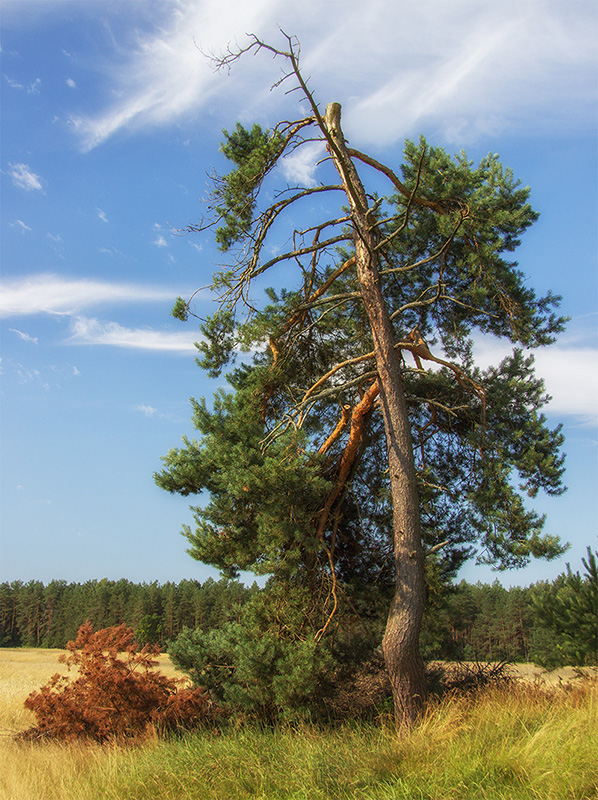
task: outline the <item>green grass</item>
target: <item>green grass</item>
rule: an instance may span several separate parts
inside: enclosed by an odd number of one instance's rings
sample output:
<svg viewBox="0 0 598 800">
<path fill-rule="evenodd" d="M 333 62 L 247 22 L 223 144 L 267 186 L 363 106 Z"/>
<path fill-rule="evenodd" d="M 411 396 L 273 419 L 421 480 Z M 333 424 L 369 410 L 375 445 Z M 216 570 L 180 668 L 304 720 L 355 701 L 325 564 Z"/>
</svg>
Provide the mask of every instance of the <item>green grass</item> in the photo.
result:
<svg viewBox="0 0 598 800">
<path fill-rule="evenodd" d="M 104 760 L 95 762 L 80 796 L 111 800 L 159 800 L 166 797 L 181 800 L 459 800 L 588 800 L 598 797 L 598 686 L 587 683 L 569 690 L 523 686 L 508 690 L 492 690 L 476 697 L 448 699 L 435 707 L 409 736 L 399 740 L 389 726 L 347 726 L 331 731 L 312 729 L 263 731 L 248 729 L 185 737 L 179 740 L 157 741 L 135 750 L 111 749 Z"/>
</svg>

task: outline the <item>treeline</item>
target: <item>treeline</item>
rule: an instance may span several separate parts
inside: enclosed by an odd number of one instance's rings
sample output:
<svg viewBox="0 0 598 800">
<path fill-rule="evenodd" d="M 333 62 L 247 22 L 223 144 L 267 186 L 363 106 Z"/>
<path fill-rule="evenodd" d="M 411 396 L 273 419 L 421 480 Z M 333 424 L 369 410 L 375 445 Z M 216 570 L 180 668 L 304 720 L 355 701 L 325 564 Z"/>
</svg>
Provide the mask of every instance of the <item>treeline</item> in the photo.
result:
<svg viewBox="0 0 598 800">
<path fill-rule="evenodd" d="M 38 581 L 23 582 L 17 581 L 0 583 L 0 647 L 21 647 L 64 648 L 67 642 L 75 639 L 80 626 L 89 619 L 95 630 L 125 623 L 135 631 L 139 643 L 157 644 L 164 647 L 186 628 L 216 629 L 224 620 L 234 619 L 245 602 L 258 590 L 256 586 L 249 588 L 236 581 L 207 579 L 203 584 L 195 580 L 184 580 L 178 583 L 168 582 L 164 584 L 150 583 L 136 584 L 124 579 L 117 581 L 104 579 L 88 581 L 82 584 L 53 581 L 46 585 Z"/>
<path fill-rule="evenodd" d="M 532 662 L 549 666 L 564 664 L 566 659 L 555 651 L 557 633 L 548 624 L 539 612 L 538 599 L 554 585 L 544 583 L 536 584 L 526 588 L 515 587 L 506 589 L 496 581 L 492 584 L 472 584 L 462 581 L 439 602 L 433 604 L 426 616 L 426 622 L 422 637 L 422 651 L 427 660 L 442 659 L 472 661 L 493 661 Z"/>
<path fill-rule="evenodd" d="M 540 582 L 525 588 L 505 588 L 498 583 L 473 585 L 466 582 L 444 588 L 439 596 L 431 598 L 422 636 L 422 651 L 427 660 L 443 659 L 473 661 L 493 661 L 534 662 L 548 667 L 597 663 L 598 583 L 595 558 L 589 553 L 585 576 L 568 572 L 552 582 Z M 111 581 L 105 579 L 81 584 L 53 581 L 46 585 L 39 581 L 0 583 L 0 642 L 3 647 L 31 647 L 64 648 L 67 641 L 75 639 L 79 626 L 88 619 L 96 630 L 124 623 L 133 628 L 140 644 L 151 643 L 166 647 L 186 629 L 207 631 L 219 629 L 224 623 L 241 622 L 243 606 L 261 589 L 256 585 L 248 587 L 234 580 L 205 581 L 185 580 L 178 583 L 133 583 L 127 580 Z"/>
<path fill-rule="evenodd" d="M 514 587 L 507 590 L 496 581 L 491 585 L 460 583 L 456 586 L 443 587 L 438 598 L 431 597 L 423 633 L 423 652 L 428 659 L 491 661 L 533 662 L 548 667 L 598 665 L 598 556 L 587 547 L 587 558 L 581 558 L 585 573 L 575 572 L 567 564 L 567 571 L 551 582 L 538 582 L 526 588 Z"/>
</svg>

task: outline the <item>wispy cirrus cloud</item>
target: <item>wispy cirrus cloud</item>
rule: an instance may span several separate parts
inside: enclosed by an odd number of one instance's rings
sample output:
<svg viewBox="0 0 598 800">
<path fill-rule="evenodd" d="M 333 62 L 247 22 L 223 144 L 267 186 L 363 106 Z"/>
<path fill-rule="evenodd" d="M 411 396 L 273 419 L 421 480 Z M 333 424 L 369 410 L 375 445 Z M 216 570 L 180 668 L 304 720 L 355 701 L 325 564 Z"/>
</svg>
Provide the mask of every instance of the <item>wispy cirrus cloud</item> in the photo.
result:
<svg viewBox="0 0 598 800">
<path fill-rule="evenodd" d="M 8 173 L 11 178 L 14 185 L 27 191 L 43 191 L 43 188 L 40 177 L 31 170 L 28 164 L 20 163 L 10 163 Z"/>
<path fill-rule="evenodd" d="M 235 34 L 235 30 L 260 30 L 262 20 L 271 14 L 273 0 L 256 0 L 252 2 L 209 0 L 199 3 L 194 0 L 168 0 L 160 5 L 162 14 L 155 17 L 155 30 L 151 34 L 135 32 L 124 60 L 114 65 L 111 77 L 119 86 L 120 99 L 113 105 L 95 115 L 82 116 L 72 115 L 71 122 L 75 130 L 80 136 L 85 150 L 92 149 L 120 129 L 167 123 L 197 109 L 221 90 L 221 84 L 207 59 L 201 53 L 197 47 L 223 48 Z"/>
<path fill-rule="evenodd" d="M 158 409 L 148 405 L 141 404 L 134 407 L 134 410 L 141 413 L 149 418 L 156 416 L 158 413 Z"/>
<path fill-rule="evenodd" d="M 26 333 L 14 328 L 10 328 L 9 330 L 14 333 L 20 338 L 24 341 L 29 343 L 38 344 L 38 338 L 30 335 Z"/>
<path fill-rule="evenodd" d="M 174 298 L 179 292 L 165 288 L 152 287 L 136 284 L 108 282 L 91 279 L 66 278 L 52 274 L 40 274 L 21 278 L 6 279 L 0 283 L 0 317 L 25 316 L 41 313 L 75 315 L 83 309 L 103 304 L 155 302 Z"/>
<path fill-rule="evenodd" d="M 285 99 L 284 92 L 268 93 L 269 84 L 282 74 L 269 58 L 247 59 L 227 76 L 217 75 L 199 50 L 220 52 L 230 43 L 246 44 L 248 30 L 285 49 L 279 26 L 301 39 L 303 68 L 323 103 L 336 99 L 344 104 L 347 133 L 382 144 L 400 138 L 424 121 L 435 123 L 447 135 L 473 138 L 490 127 L 516 125 L 524 116 L 527 129 L 568 124 L 569 118 L 583 116 L 593 126 L 595 111 L 596 20 L 592 3 L 563 3 L 556 0 L 496 0 L 491 5 L 469 0 L 440 3 L 436 0 L 373 0 L 365 6 L 356 0 L 323 4 L 307 0 L 300 6 L 277 0 L 203 0 L 164 0 L 153 32 L 138 33 L 109 76 L 120 98 L 102 111 L 72 119 L 86 149 L 91 149 L 121 129 L 172 123 L 212 105 L 215 96 L 226 97 L 233 116 L 279 115 L 281 103 L 297 104 L 296 95 Z"/>
<path fill-rule="evenodd" d="M 24 91 L 29 94 L 35 94 L 39 93 L 41 84 L 41 79 L 37 78 L 29 84 L 24 84 L 6 75 L 4 77 L 9 86 L 12 88 Z"/>
<path fill-rule="evenodd" d="M 129 328 L 114 322 L 103 322 L 93 318 L 77 317 L 72 321 L 70 337 L 68 343 L 76 345 L 101 345 L 131 349 L 151 351 L 189 353 L 196 350 L 193 340 L 198 338 L 188 331 L 159 331 L 142 328 Z"/>
<path fill-rule="evenodd" d="M 18 219 L 13 222 L 9 223 L 10 227 L 18 229 L 22 233 L 29 232 L 33 229 L 25 223 L 22 220 Z"/>
</svg>

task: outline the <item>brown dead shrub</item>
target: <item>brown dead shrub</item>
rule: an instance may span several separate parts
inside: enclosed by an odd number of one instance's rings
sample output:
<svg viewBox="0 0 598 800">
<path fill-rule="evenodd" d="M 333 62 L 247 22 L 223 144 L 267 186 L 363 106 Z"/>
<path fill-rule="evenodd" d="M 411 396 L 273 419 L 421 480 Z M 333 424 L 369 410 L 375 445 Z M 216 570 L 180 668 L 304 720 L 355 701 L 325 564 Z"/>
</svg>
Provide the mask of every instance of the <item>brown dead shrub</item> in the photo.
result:
<svg viewBox="0 0 598 800">
<path fill-rule="evenodd" d="M 65 741 L 82 738 L 99 742 L 137 738 L 154 732 L 159 734 L 202 726 L 213 726 L 223 715 L 223 710 L 214 704 L 204 689 L 183 687 L 184 679 L 168 678 L 155 670 L 159 647 L 147 645 L 141 649 L 136 644 L 133 631 L 124 624 L 94 632 L 90 621 L 79 628 L 77 639 L 67 644 L 68 654 L 60 655 L 58 660 L 78 669 L 79 677 L 75 679 L 55 674 L 48 684 L 28 696 L 23 705 L 37 716 L 37 724 L 22 733 L 19 737 L 28 739 L 49 738 Z"/>
</svg>

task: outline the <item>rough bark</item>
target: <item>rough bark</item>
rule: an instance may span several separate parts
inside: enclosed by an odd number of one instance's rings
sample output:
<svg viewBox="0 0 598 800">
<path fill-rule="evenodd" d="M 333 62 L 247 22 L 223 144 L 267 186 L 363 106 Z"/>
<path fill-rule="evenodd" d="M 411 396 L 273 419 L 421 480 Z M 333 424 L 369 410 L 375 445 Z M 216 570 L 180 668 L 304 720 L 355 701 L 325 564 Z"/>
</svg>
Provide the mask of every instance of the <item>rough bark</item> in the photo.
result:
<svg viewBox="0 0 598 800">
<path fill-rule="evenodd" d="M 396 587 L 387 622 L 383 643 L 384 656 L 393 692 L 396 722 L 399 729 L 409 726 L 416 718 L 422 706 L 426 694 L 424 668 L 419 649 L 419 637 L 425 601 L 424 556 L 421 538 L 418 493 L 409 420 L 403 386 L 399 353 L 395 346 L 395 337 L 389 313 L 380 286 L 378 255 L 376 249 L 376 230 L 370 219 L 367 196 L 346 146 L 340 123 L 341 106 L 333 102 L 326 108 L 325 123 L 328 136 L 328 149 L 342 180 L 350 205 L 353 226 L 357 277 L 373 338 L 382 412 L 385 425 L 393 512 L 393 529 Z"/>
</svg>

